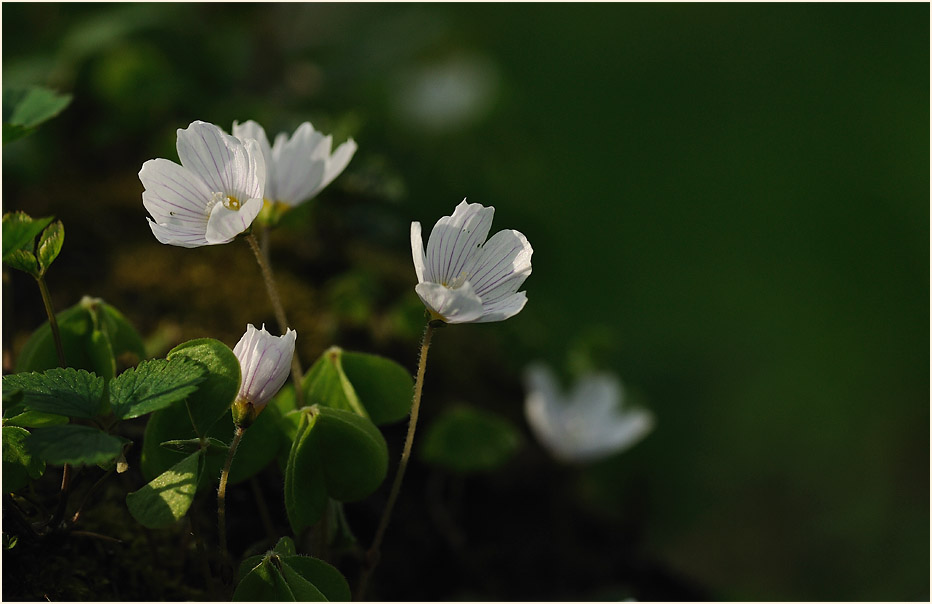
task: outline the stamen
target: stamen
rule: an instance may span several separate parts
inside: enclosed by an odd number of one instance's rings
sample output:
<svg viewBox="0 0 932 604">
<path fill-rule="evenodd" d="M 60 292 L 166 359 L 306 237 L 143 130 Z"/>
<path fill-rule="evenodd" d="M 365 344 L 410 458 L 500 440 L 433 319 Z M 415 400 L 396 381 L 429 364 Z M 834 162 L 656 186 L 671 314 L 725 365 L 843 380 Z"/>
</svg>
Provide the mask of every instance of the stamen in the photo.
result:
<svg viewBox="0 0 932 604">
<path fill-rule="evenodd" d="M 222 203 L 227 208 L 231 210 L 237 211 L 241 208 L 241 203 L 236 197 L 228 196 L 221 192 L 212 192 L 211 197 L 208 203 L 208 211 L 217 203 Z"/>
</svg>

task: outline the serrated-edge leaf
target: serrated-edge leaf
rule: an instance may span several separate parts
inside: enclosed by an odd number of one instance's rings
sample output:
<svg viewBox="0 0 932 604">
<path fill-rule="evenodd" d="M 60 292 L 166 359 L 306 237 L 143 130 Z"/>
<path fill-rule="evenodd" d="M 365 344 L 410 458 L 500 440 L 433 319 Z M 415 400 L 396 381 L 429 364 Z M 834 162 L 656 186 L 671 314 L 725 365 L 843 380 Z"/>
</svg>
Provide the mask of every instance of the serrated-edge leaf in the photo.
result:
<svg viewBox="0 0 932 604">
<path fill-rule="evenodd" d="M 65 234 L 62 222 L 58 220 L 49 225 L 42 233 L 37 246 L 37 257 L 41 274 L 45 273 L 59 254 L 62 248 Z"/>
<path fill-rule="evenodd" d="M 74 424 L 35 428 L 27 441 L 28 448 L 48 463 L 59 465 L 67 464 L 78 465 L 88 465 L 108 462 L 121 454 L 125 440 L 92 427 Z"/>
<path fill-rule="evenodd" d="M 69 420 L 66 416 L 30 410 L 3 419 L 3 426 L 17 426 L 27 428 L 35 428 L 56 425 L 68 424 Z"/>
<path fill-rule="evenodd" d="M 35 248 L 34 241 L 36 236 L 53 221 L 53 217 L 32 218 L 24 212 L 18 211 L 4 214 L 2 221 L 2 259 L 7 262 L 7 255 L 16 250 L 25 249 L 31 253 Z"/>
<path fill-rule="evenodd" d="M 46 465 L 42 459 L 28 451 L 25 441 L 31 433 L 21 427 L 4 425 L 2 429 L 2 445 L 3 489 L 5 493 L 15 491 L 25 486 L 30 480 L 38 478 L 44 473 Z"/>
<path fill-rule="evenodd" d="M 40 373 L 35 372 L 11 374 L 2 378 L 3 389 L 12 388 L 22 390 L 23 394 L 22 402 L 25 408 L 42 412 L 86 419 L 91 419 L 101 412 L 105 380 L 84 370 L 78 370 L 71 368 L 56 368 Z"/>
<path fill-rule="evenodd" d="M 2 260 L 13 268 L 29 274 L 35 277 L 39 278 L 39 269 L 38 262 L 33 252 L 26 250 L 13 250 Z"/>
<path fill-rule="evenodd" d="M 169 526 L 184 516 L 192 503 L 197 490 L 198 477 L 204 459 L 199 451 L 184 459 L 140 489 L 127 495 L 126 502 L 130 512 L 137 521 L 149 528 L 163 528 Z"/>
<path fill-rule="evenodd" d="M 135 368 L 128 369 L 109 383 L 111 406 L 115 415 L 122 419 L 134 418 L 169 406 L 185 398 L 197 389 L 199 384 L 205 380 L 207 371 L 203 365 L 185 357 L 177 357 L 170 360 L 158 359 L 142 362 Z"/>
</svg>

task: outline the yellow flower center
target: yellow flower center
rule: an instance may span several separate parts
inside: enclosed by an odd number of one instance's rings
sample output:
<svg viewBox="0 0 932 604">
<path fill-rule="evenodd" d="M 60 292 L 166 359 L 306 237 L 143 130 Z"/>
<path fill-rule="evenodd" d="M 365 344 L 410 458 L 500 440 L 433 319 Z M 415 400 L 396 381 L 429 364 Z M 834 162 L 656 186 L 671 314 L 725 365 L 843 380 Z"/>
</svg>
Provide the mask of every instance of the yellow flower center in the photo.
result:
<svg viewBox="0 0 932 604">
<path fill-rule="evenodd" d="M 220 192 L 213 192 L 211 198 L 210 203 L 208 207 L 211 207 L 218 202 L 223 204 L 227 208 L 234 211 L 238 211 L 241 207 L 241 203 L 235 196 L 228 196 Z"/>
</svg>

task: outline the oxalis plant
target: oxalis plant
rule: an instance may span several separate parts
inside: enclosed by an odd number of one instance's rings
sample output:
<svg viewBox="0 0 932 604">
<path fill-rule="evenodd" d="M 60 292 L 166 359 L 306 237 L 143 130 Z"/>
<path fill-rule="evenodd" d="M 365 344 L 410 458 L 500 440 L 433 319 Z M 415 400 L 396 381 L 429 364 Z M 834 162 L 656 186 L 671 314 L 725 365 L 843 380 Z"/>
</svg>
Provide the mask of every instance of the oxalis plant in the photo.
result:
<svg viewBox="0 0 932 604">
<path fill-rule="evenodd" d="M 330 347 L 305 372 L 295 352 L 296 331 L 291 329 L 276 284 L 267 248 L 267 235 L 287 211 L 315 196 L 345 169 L 358 147 L 351 139 L 332 151 L 332 140 L 304 122 L 292 135 L 279 134 L 271 145 L 263 128 L 255 122 L 233 123 L 232 135 L 215 125 L 197 120 L 177 133 L 178 163 L 162 158 L 146 161 L 139 172 L 150 229 L 160 243 L 188 248 L 245 241 L 256 258 L 281 335 L 250 324 L 235 347 L 210 337 L 187 341 L 170 350 L 164 358 L 147 359 L 141 337 L 122 313 L 102 300 L 89 297 L 56 313 L 44 279 L 65 241 L 62 222 L 16 212 L 3 215 L 3 262 L 34 277 L 49 319 L 31 335 L 16 359 L 15 373 L 3 377 L 3 508 L 31 540 L 81 532 L 79 520 L 91 493 L 115 474 L 127 471 L 127 450 L 138 446 L 144 483 L 124 497 L 129 513 L 146 529 L 165 529 L 184 519 L 198 494 L 216 485 L 218 564 L 209 573 L 233 600 L 364 600 L 412 453 L 429 351 L 435 332 L 446 325 L 502 321 L 520 312 L 528 300 L 519 289 L 531 272 L 532 247 L 519 231 L 505 229 L 489 237 L 494 208 L 463 201 L 434 225 L 425 247 L 419 221 L 410 226 L 417 294 L 424 304 L 426 321 L 415 378 L 403 367 L 384 357 Z M 388 449 L 379 427 L 406 418 L 409 426 L 381 519 L 358 568 L 359 583 L 352 592 L 342 573 L 326 561 L 297 552 L 305 531 L 315 526 L 327 538 L 350 533 L 341 504 L 367 498 L 385 481 L 389 469 Z M 227 487 L 249 479 L 277 458 L 285 472 L 281 493 L 293 535 L 283 535 L 268 552 L 234 561 L 227 550 Z M 48 466 L 62 466 L 57 502 L 40 520 L 27 513 L 29 485 L 43 476 Z M 80 502 L 71 501 L 73 480 L 96 465 L 104 472 Z M 142 440 L 129 437 L 124 421 L 148 417 Z"/>
</svg>

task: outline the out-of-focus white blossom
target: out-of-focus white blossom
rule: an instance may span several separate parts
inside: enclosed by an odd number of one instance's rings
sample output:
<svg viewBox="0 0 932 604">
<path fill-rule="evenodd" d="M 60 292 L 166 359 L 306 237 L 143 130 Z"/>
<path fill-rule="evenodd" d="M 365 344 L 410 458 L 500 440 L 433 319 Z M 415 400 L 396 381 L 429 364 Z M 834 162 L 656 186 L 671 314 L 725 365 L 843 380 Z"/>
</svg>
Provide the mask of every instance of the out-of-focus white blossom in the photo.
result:
<svg viewBox="0 0 932 604">
<path fill-rule="evenodd" d="M 648 410 L 623 407 L 623 388 L 616 376 L 606 373 L 589 373 L 580 378 L 568 396 L 562 392 L 552 371 L 542 364 L 533 364 L 525 370 L 526 397 L 525 408 L 527 421 L 540 443 L 558 459 L 567 463 L 593 461 L 628 449 L 648 434 L 655 424 L 653 416 Z"/>
</svg>

